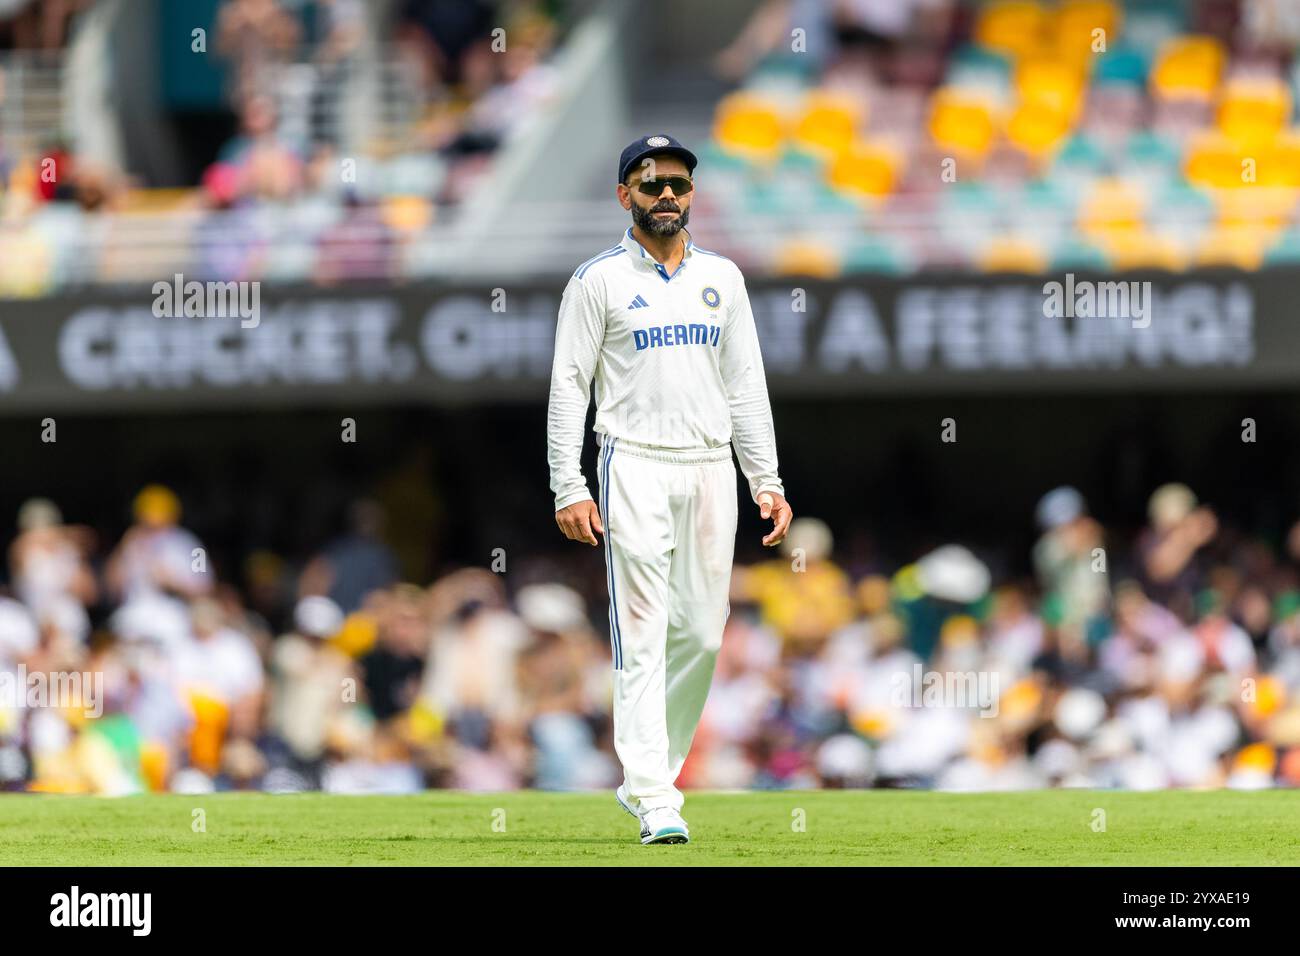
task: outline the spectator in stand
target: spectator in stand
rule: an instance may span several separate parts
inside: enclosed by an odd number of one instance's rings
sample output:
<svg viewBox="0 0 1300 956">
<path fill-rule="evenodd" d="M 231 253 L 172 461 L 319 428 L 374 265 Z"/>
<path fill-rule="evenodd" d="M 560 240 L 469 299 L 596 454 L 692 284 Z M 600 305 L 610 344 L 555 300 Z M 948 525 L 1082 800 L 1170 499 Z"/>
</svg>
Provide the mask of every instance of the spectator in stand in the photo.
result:
<svg viewBox="0 0 1300 956">
<path fill-rule="evenodd" d="M 1045 602 L 1050 602 L 1057 611 L 1059 625 L 1070 630 L 1075 640 L 1098 640 L 1103 636 L 1109 600 L 1109 578 L 1101 526 L 1087 514 L 1084 498 L 1074 487 L 1062 486 L 1047 493 L 1038 503 L 1036 518 L 1043 533 L 1033 549 L 1033 561 Z"/>
<path fill-rule="evenodd" d="M 720 75 L 732 82 L 739 81 L 770 56 L 804 66 L 813 73 L 819 73 L 830 59 L 835 44 L 829 7 L 823 0 L 765 0 L 755 11 L 733 41 L 714 57 L 714 67 Z M 804 47 L 799 57 L 788 56 L 794 28 L 803 30 Z"/>
<path fill-rule="evenodd" d="M 22 45 L 18 42 L 20 26 L 26 27 L 26 22 L 30 20 L 28 9 L 35 7 L 35 0 L 0 0 L 0 50 Z M 4 99 L 0 88 L 0 102 Z M 3 75 L 0 73 L 0 85 L 3 81 Z M 28 36 L 24 32 L 23 40 Z"/>
<path fill-rule="evenodd" d="M 403 719 L 418 700 L 421 676 L 429 650 L 430 635 L 423 591 L 413 585 L 404 584 L 387 591 L 373 592 L 364 611 L 375 620 L 378 627 L 376 645 L 360 660 L 368 703 L 376 721 L 382 723 Z"/>
<path fill-rule="evenodd" d="M 315 56 L 316 62 L 324 64 L 334 64 L 346 60 L 357 50 L 364 38 L 366 9 L 363 0 L 316 0 L 319 16 L 322 22 L 322 29 Z"/>
<path fill-rule="evenodd" d="M 203 200 L 211 213 L 200 219 L 195 228 L 194 241 L 199 277 L 206 281 L 243 281 L 258 276 L 267 253 L 268 238 L 264 219 L 254 206 L 239 203 L 242 185 L 242 170 L 236 166 L 221 162 L 211 165 L 204 175 Z"/>
<path fill-rule="evenodd" d="M 147 486 L 136 496 L 133 506 L 135 522 L 127 531 L 109 559 L 106 574 L 110 594 L 126 604 L 136 600 L 170 597 L 186 600 L 208 594 L 212 589 L 212 574 L 208 568 L 206 551 L 197 537 L 179 525 L 181 514 L 180 500 L 171 489 L 157 484 Z"/>
<path fill-rule="evenodd" d="M 322 286 L 331 286 L 341 282 L 380 281 L 392 278 L 396 262 L 394 236 L 377 207 L 363 203 L 354 192 L 345 197 L 343 218 L 325 230 L 319 239 L 315 278 Z"/>
<path fill-rule="evenodd" d="M 407 60 L 413 64 L 420 87 L 431 92 L 446 86 L 458 87 L 465 96 L 472 98 L 487 88 L 493 71 L 490 35 L 493 25 L 493 7 L 484 0 L 407 0 L 400 16 L 397 41 Z"/>
<path fill-rule="evenodd" d="M 1141 581 L 1151 599 L 1166 604 L 1185 621 L 1190 622 L 1194 616 L 1192 598 L 1203 582 L 1203 573 L 1198 561 L 1198 553 L 1217 536 L 1218 520 L 1212 510 L 1198 504 L 1195 494 L 1184 484 L 1172 483 L 1161 486 L 1151 496 L 1148 507 L 1150 524 L 1137 541 L 1137 556 Z"/>
<path fill-rule="evenodd" d="M 348 518 L 349 532 L 328 545 L 303 571 L 299 591 L 300 596 L 316 594 L 329 596 L 346 614 L 360 608 L 369 594 L 392 584 L 398 580 L 397 562 L 391 550 L 382 539 L 384 517 L 381 507 L 373 500 L 361 499 L 350 505 Z"/>
<path fill-rule="evenodd" d="M 271 74 L 271 67 L 284 62 L 297 51 L 301 38 L 301 24 L 276 0 L 227 0 L 218 14 L 215 51 L 232 62 L 235 78 L 234 99 L 240 101 L 260 91 L 271 89 L 274 78 Z"/>
<path fill-rule="evenodd" d="M 270 663 L 273 679 L 268 728 L 287 748 L 295 769 L 303 773 L 318 786 L 330 732 L 340 719 L 349 702 L 355 702 L 359 675 L 352 659 L 330 641 L 342 629 L 344 617 L 337 604 L 325 597 L 312 596 L 301 599 L 294 612 L 294 629 L 275 641 Z"/>
<path fill-rule="evenodd" d="M 277 135 L 277 117 L 273 100 L 263 92 L 244 99 L 241 114 L 241 128 L 239 134 L 223 146 L 218 155 L 218 163 L 235 170 L 238 174 L 234 182 L 236 200 L 279 202 L 290 200 L 301 193 L 305 176 L 304 160 L 282 143 Z"/>
<path fill-rule="evenodd" d="M 441 609 L 432 623 L 431 665 L 425 672 L 421 695 L 433 711 L 445 717 L 460 740 L 473 747 L 485 743 L 485 729 L 492 720 L 518 722 L 523 715 L 518 690 L 517 657 L 529 638 L 524 623 L 506 608 L 504 591 L 495 577 L 479 569 L 467 569 L 450 576 L 430 590 L 430 604 Z"/>
<path fill-rule="evenodd" d="M 18 520 L 19 535 L 10 547 L 9 565 L 14 592 L 43 626 L 50 624 L 79 642 L 89 638 L 90 624 L 86 609 L 97 601 L 98 587 L 86 557 L 94 550 L 94 534 L 86 527 L 65 525 L 58 507 L 47 499 L 30 499 L 19 509 Z"/>
<path fill-rule="evenodd" d="M 771 560 L 750 570 L 741 580 L 741 593 L 758 601 L 765 622 L 772 626 L 794 652 L 817 650 L 827 637 L 851 619 L 854 603 L 848 577 L 832 560 L 833 537 L 829 527 L 820 519 L 805 517 L 795 520 L 781 546 L 783 558 Z"/>
<path fill-rule="evenodd" d="M 497 74 L 491 88 L 485 91 L 468 110 L 462 132 L 444 148 L 453 154 L 489 151 L 498 148 L 514 130 L 544 107 L 555 91 L 555 70 L 545 61 L 554 43 L 555 27 L 550 20 L 538 14 L 518 16 L 507 28 L 508 43 L 503 53 L 493 59 Z"/>
<path fill-rule="evenodd" d="M 264 682 L 262 662 L 249 635 L 231 625 L 218 602 L 207 596 L 194 600 L 190 609 L 191 637 L 174 654 L 174 664 L 179 681 L 196 717 L 190 757 L 197 768 L 213 776 L 220 771 L 225 747 L 231 741 L 248 741 L 257 736 L 260 727 Z"/>
<path fill-rule="evenodd" d="M 75 197 L 75 189 L 71 188 L 76 180 L 73 174 L 71 149 L 67 143 L 60 139 L 51 144 L 49 148 L 41 151 L 39 173 L 36 179 L 36 192 L 43 201 L 71 198 Z"/>
<path fill-rule="evenodd" d="M 889 577 L 870 575 L 851 587 L 832 560 L 827 530 L 803 524 L 803 564 L 740 568 L 712 694 L 682 783 L 691 787 L 928 786 L 959 790 L 1038 787 L 1295 786 L 1300 779 L 1300 600 L 1268 548 L 1226 533 L 1195 580 L 1177 575 L 1166 585 L 1170 602 L 1194 609 L 1188 624 L 1134 580 L 1116 581 L 1112 616 L 1096 641 L 1078 641 L 1064 625 L 1069 606 L 1016 580 L 1000 580 L 969 549 L 946 544 Z M 271 643 L 237 591 L 222 582 L 211 598 L 157 585 L 139 537 L 128 533 L 110 561 L 111 578 L 141 577 L 146 597 L 129 599 L 90 646 L 67 639 L 55 614 L 39 622 L 23 601 L 0 597 L 0 669 L 47 673 L 87 667 L 105 675 L 104 714 L 87 720 L 51 708 L 0 712 L 0 786 L 44 791 L 110 793 L 241 788 L 407 793 L 432 784 L 476 790 L 602 788 L 616 783 L 608 731 L 609 661 L 605 637 L 590 626 L 593 595 L 556 583 L 559 568 L 541 563 L 510 602 L 504 576 L 473 567 L 443 575 L 426 589 L 407 583 L 369 586 L 357 611 L 347 616 L 326 596 L 303 598 L 291 632 Z M 1052 493 L 1037 514 L 1049 537 L 1084 518 L 1081 496 Z M 1160 489 L 1151 522 L 1166 533 L 1198 510 L 1187 492 Z M 138 534 L 176 527 L 175 497 L 154 494 L 139 502 Z M 990 699 L 934 695 L 928 676 L 997 678 Z M 32 505 L 20 534 L 60 527 L 44 505 Z M 1046 585 L 1074 594 L 1062 563 L 1045 562 Z M 15 573 L 15 590 L 39 605 L 42 589 Z M 33 539 L 21 537 L 11 553 L 35 554 Z M 756 579 L 772 583 L 772 595 L 753 588 Z M 765 614 L 758 601 L 781 597 Z M 808 605 L 791 619 L 787 605 Z"/>
<path fill-rule="evenodd" d="M 80 12 L 91 4 L 92 0 L 0 0 L 0 50 L 8 45 L 21 50 L 60 50 L 66 45 L 71 21 Z"/>
<path fill-rule="evenodd" d="M 517 679 L 528 735 L 535 747 L 533 786 L 551 790 L 597 789 L 618 776 L 617 766 L 597 746 L 608 717 L 610 660 L 590 626 L 583 598 L 575 591 L 561 584 L 532 584 L 520 590 L 515 603 L 530 635 L 520 650 Z"/>
</svg>

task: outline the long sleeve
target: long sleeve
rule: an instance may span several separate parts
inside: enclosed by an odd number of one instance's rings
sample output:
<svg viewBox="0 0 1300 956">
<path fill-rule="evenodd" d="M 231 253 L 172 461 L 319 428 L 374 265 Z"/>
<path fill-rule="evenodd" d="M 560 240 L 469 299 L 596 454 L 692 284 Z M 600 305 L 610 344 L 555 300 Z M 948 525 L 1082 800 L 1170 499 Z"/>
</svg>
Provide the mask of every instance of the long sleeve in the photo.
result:
<svg viewBox="0 0 1300 956">
<path fill-rule="evenodd" d="M 548 457 L 556 510 L 592 497 L 580 468 L 587 412 L 591 397 L 590 390 L 604 336 L 604 308 L 592 298 L 594 290 L 576 276 L 571 278 L 564 292 L 559 310 L 548 411 Z"/>
<path fill-rule="evenodd" d="M 758 335 L 746 289 L 741 278 L 734 293 L 728 332 L 722 346 L 720 364 L 730 409 L 733 445 L 755 502 L 762 491 L 770 491 L 784 495 L 783 485 L 779 477 L 774 429 Z"/>
</svg>

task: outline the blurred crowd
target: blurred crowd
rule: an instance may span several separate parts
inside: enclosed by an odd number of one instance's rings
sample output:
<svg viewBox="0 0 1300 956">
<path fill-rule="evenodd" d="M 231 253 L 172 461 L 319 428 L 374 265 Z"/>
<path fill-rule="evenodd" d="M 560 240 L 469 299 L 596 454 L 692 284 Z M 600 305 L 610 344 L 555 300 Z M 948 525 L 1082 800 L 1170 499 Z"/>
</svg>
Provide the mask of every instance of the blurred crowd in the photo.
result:
<svg viewBox="0 0 1300 956">
<path fill-rule="evenodd" d="M 745 267 L 788 275 L 910 274 L 925 269 L 1025 273 L 1226 267 L 1248 270 L 1300 262 L 1299 3 L 1283 0 L 763 0 L 724 46 L 684 77 L 710 69 L 728 92 L 683 109 L 683 125 L 711 121 L 711 135 L 697 146 L 709 186 L 699 191 L 696 216 L 716 247 Z M 22 103 L 5 107 L 5 60 L 0 56 L 0 296 L 37 296 L 74 281 L 133 282 L 181 271 L 211 279 L 333 282 L 436 275 L 437 229 L 481 187 L 500 149 L 557 98 L 554 58 L 571 18 L 561 0 L 397 0 L 386 17 L 362 0 L 223 0 L 211 27 L 213 60 L 225 69 L 225 107 L 236 133 L 220 149 L 196 140 L 175 151 L 202 156 L 180 189 L 158 189 L 58 148 L 59 120 L 26 129 Z M 86 0 L 0 0 L 0 46 L 58 51 Z M 58 72 L 36 100 L 57 100 Z M 43 163 L 58 154 L 56 180 Z"/>
<path fill-rule="evenodd" d="M 89 529 L 67 523 L 51 500 L 31 499 L 19 511 L 0 608 L 0 789 L 113 794 L 222 789 L 402 793 L 433 787 L 496 791 L 524 787 L 564 790 L 612 787 L 620 777 L 610 735 L 611 666 L 601 574 L 573 575 L 557 560 L 549 579 L 467 567 L 420 582 L 404 581 L 389 530 L 402 521 L 371 500 L 354 502 L 344 532 L 288 574 L 264 556 L 236 583 L 218 574 L 170 488 L 144 487 L 133 503 L 134 522 L 111 547 Z M 1041 531 L 1023 579 L 997 580 L 978 555 L 953 542 L 900 567 L 863 569 L 838 565 L 831 528 L 817 518 L 799 518 L 776 558 L 734 569 L 730 616 L 706 712 L 681 783 L 697 788 L 922 787 L 949 789 L 1234 787 L 1300 786 L 1300 524 L 1279 551 L 1228 527 L 1183 484 L 1154 490 L 1147 525 L 1124 546 L 1090 514 L 1079 490 L 1065 486 L 1044 494 L 1034 517 Z"/>
<path fill-rule="evenodd" d="M 70 22 L 74 15 L 89 6 L 93 0 L 0 0 L 0 49 L 37 50 L 58 50 L 66 43 Z"/>
<path fill-rule="evenodd" d="M 225 98 L 236 132 L 191 184 L 153 191 L 123 171 L 78 155 L 63 139 L 57 123 L 30 129 L 16 70 L 29 70 L 24 60 L 7 66 L 0 46 L 0 297 L 35 297 L 76 282 L 142 282 L 179 271 L 203 280 L 240 281 L 260 278 L 331 283 L 353 279 L 379 280 L 420 273 L 426 229 L 467 196 L 490 169 L 494 154 L 555 92 L 551 58 L 560 29 L 548 3 L 532 0 L 514 2 L 411 0 L 395 5 L 395 22 L 383 23 L 362 0 L 224 0 L 210 29 L 213 58 L 225 67 Z M 64 10 L 65 22 L 81 6 L 68 2 L 44 5 Z M 61 81 L 49 72 L 47 100 Z M 12 74 L 9 106 L 6 102 L 6 74 Z"/>
</svg>

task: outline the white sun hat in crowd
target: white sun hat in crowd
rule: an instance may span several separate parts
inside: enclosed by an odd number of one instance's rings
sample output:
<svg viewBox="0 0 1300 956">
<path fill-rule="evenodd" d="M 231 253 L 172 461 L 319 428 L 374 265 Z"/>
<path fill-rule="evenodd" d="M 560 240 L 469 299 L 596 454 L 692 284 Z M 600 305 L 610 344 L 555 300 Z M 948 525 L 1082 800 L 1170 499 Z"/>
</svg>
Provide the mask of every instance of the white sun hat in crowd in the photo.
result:
<svg viewBox="0 0 1300 956">
<path fill-rule="evenodd" d="M 330 598 L 320 595 L 311 595 L 301 599 L 295 607 L 294 616 L 295 629 L 302 635 L 325 639 L 337 634 L 343 625 L 344 615 L 339 605 Z"/>
<path fill-rule="evenodd" d="M 1064 693 L 1057 703 L 1054 713 L 1054 722 L 1059 730 L 1067 737 L 1077 741 L 1086 739 L 1102 724 L 1107 714 L 1107 705 L 1102 695 L 1088 688 L 1076 687 Z"/>
<path fill-rule="evenodd" d="M 528 626 L 534 630 L 555 633 L 563 633 L 586 628 L 589 624 L 585 604 L 581 596 L 571 588 L 557 583 L 529 585 L 521 589 L 516 598 L 516 604 L 520 616 Z"/>
<path fill-rule="evenodd" d="M 943 546 L 928 554 L 917 562 L 918 579 L 925 592 L 933 597 L 958 603 L 971 603 L 983 597 L 990 587 L 991 575 L 987 566 L 965 547 L 951 544 Z"/>
<path fill-rule="evenodd" d="M 789 557 L 799 550 L 805 559 L 812 561 L 822 560 L 829 557 L 833 549 L 833 535 L 827 523 L 818 518 L 804 516 L 793 520 L 781 545 L 782 552 Z"/>
</svg>

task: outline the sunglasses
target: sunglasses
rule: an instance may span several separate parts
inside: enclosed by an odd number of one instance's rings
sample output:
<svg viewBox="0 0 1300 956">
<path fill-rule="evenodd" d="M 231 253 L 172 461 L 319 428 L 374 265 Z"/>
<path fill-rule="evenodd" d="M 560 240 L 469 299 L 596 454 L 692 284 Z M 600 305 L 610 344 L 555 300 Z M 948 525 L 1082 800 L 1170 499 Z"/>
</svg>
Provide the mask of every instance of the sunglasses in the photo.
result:
<svg viewBox="0 0 1300 956">
<path fill-rule="evenodd" d="M 665 187 L 670 188 L 675 196 L 681 196 L 690 193 L 693 189 L 693 183 L 690 178 L 679 176 L 671 176 L 641 181 L 636 187 L 642 194 L 653 197 L 657 197 L 661 195 Z"/>
</svg>

